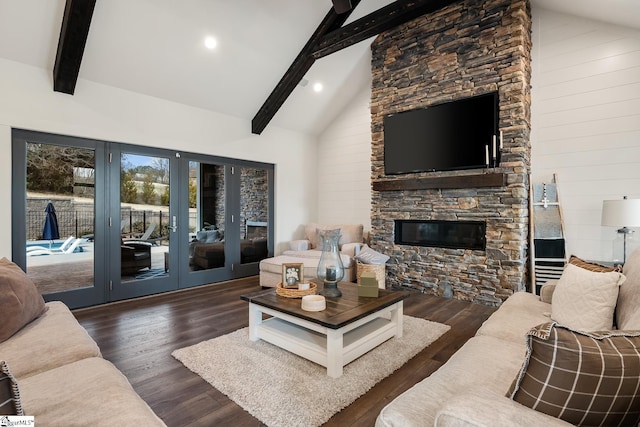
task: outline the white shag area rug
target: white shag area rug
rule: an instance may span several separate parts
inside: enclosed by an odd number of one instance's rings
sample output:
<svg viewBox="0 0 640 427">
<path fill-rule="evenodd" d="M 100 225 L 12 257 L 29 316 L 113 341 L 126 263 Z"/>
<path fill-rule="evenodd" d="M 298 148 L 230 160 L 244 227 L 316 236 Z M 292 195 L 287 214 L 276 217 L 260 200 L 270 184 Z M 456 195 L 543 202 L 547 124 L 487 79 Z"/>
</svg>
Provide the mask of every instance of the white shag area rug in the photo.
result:
<svg viewBox="0 0 640 427">
<path fill-rule="evenodd" d="M 263 341 L 251 342 L 248 337 L 248 327 L 189 347 L 174 351 L 172 355 L 188 368 L 227 396 L 252 415 L 270 427 L 309 427 L 321 425 L 370 389 L 377 383 L 392 373 L 450 329 L 450 326 L 405 315 L 403 337 L 391 339 L 344 367 L 343 376 L 335 379 L 328 377 L 325 368 Z"/>
</svg>

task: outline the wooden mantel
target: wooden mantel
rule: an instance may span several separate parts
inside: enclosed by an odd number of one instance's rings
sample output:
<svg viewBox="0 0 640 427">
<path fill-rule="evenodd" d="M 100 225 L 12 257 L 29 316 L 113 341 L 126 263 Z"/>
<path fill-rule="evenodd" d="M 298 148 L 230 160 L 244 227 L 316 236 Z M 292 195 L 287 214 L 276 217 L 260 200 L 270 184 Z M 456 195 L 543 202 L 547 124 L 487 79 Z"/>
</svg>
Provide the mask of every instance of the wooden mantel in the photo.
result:
<svg viewBox="0 0 640 427">
<path fill-rule="evenodd" d="M 427 177 L 399 179 L 389 179 L 373 181 L 372 186 L 374 191 L 396 191 L 407 190 L 440 189 L 473 188 L 498 187 L 502 187 L 506 185 L 506 173 L 488 173 L 468 175 Z"/>
</svg>

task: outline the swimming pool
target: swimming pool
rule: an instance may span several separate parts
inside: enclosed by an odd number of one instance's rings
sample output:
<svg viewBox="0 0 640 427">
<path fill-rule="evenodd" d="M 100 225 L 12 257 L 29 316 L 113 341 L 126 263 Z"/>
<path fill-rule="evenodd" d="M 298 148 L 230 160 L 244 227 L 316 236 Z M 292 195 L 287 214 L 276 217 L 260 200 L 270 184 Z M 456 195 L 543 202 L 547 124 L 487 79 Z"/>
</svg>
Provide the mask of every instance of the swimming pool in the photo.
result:
<svg viewBox="0 0 640 427">
<path fill-rule="evenodd" d="M 56 240 L 52 241 L 44 240 L 36 240 L 32 241 L 26 241 L 26 248 L 27 252 L 38 250 L 51 251 L 55 253 L 61 253 L 61 248 L 65 241 L 63 240 Z M 77 245 L 72 252 L 77 253 L 84 251 L 82 245 Z M 42 253 L 42 255 L 46 255 L 46 253 Z"/>
</svg>

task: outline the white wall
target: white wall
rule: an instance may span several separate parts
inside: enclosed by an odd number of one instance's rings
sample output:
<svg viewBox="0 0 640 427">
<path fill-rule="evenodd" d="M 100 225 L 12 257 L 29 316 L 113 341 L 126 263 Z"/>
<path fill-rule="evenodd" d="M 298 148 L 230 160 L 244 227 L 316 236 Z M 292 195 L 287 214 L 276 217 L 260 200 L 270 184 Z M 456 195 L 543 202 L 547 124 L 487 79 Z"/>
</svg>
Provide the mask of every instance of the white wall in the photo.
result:
<svg viewBox="0 0 640 427">
<path fill-rule="evenodd" d="M 0 205 L 5 206 L 0 223 L 0 256 L 11 257 L 11 225 L 9 208 L 11 201 L 11 128 L 18 128 L 142 145 L 265 162 L 275 164 L 275 229 L 276 253 L 281 251 L 282 242 L 292 239 L 300 225 L 316 219 L 316 166 L 314 162 L 305 162 L 300 159 L 316 159 L 317 150 L 316 138 L 270 125 L 261 136 L 251 135 L 248 121 L 82 80 L 78 81 L 74 96 L 53 92 L 50 71 L 7 60 L 0 59 L 0 168 Z"/>
<path fill-rule="evenodd" d="M 533 13 L 532 92 L 532 181 L 537 182 L 550 182 L 553 172 L 558 176 L 560 200 L 563 209 L 568 252 L 588 259 L 612 260 L 612 243 L 616 228 L 600 226 L 602 200 L 622 198 L 625 194 L 630 198 L 640 198 L 640 31 L 534 8 Z"/>
<path fill-rule="evenodd" d="M 352 101 L 319 137 L 318 156 L 318 222 L 326 224 L 362 223 L 366 231 L 370 230 L 371 200 L 371 148 L 370 81 L 358 93 Z"/>
</svg>

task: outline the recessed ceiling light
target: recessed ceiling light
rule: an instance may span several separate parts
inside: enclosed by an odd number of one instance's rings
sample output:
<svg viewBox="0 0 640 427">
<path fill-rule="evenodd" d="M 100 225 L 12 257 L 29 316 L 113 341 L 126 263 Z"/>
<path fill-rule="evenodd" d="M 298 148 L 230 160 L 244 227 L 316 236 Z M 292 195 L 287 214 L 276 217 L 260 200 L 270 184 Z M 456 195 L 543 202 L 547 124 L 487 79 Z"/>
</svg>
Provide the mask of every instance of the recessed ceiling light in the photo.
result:
<svg viewBox="0 0 640 427">
<path fill-rule="evenodd" d="M 207 48 L 212 50 L 216 48 L 218 43 L 216 39 L 214 37 L 210 36 L 209 36 L 205 38 L 204 43 Z"/>
<path fill-rule="evenodd" d="M 323 86 L 322 83 L 318 82 L 316 82 L 313 86 L 313 90 L 317 93 L 321 92 L 323 90 Z"/>
</svg>

